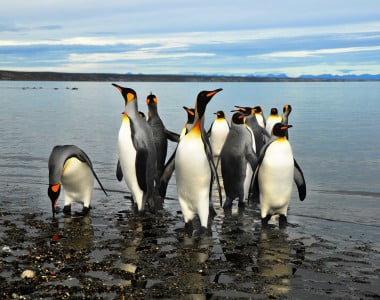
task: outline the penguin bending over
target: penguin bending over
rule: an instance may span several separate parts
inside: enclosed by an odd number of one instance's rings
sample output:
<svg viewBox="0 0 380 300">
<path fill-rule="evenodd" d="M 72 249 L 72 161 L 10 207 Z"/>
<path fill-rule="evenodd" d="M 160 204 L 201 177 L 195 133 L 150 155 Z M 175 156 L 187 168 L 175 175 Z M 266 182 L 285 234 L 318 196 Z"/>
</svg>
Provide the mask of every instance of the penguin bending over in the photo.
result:
<svg viewBox="0 0 380 300">
<path fill-rule="evenodd" d="M 175 168 L 175 158 L 177 147 L 176 147 L 173 153 L 166 163 L 162 174 L 160 178 L 159 184 L 158 188 L 160 196 L 165 199 L 168 184 L 173 173 Z M 187 113 L 187 120 L 183 127 L 181 131 L 180 138 L 180 139 L 187 134 L 190 129 L 190 127 L 193 123 L 195 118 L 195 109 L 193 108 L 188 108 L 184 106 L 183 107 Z"/>
<path fill-rule="evenodd" d="M 125 104 L 125 111 L 119 132 L 118 141 L 119 160 L 117 167 L 117 178 L 120 182 L 123 177 L 132 195 L 133 199 L 137 206 L 138 212 L 144 212 L 146 204 L 149 210 L 153 211 L 157 208 L 154 197 L 156 169 L 157 160 L 156 155 L 156 151 L 153 136 L 152 129 L 144 119 L 139 116 L 136 92 L 130 88 L 120 86 L 116 84 L 111 84 L 117 88 L 124 98 Z"/>
<path fill-rule="evenodd" d="M 210 138 L 210 143 L 214 159 L 214 163 L 217 168 L 220 154 L 220 153 L 225 142 L 227 136 L 230 129 L 230 124 L 229 126 L 228 122 L 225 117 L 225 113 L 222 111 L 218 111 L 214 114 L 216 114 L 216 118 L 212 123 L 208 132 L 209 140 Z"/>
<path fill-rule="evenodd" d="M 218 89 L 213 91 L 203 91 L 198 94 L 195 106 L 196 116 L 196 121 L 191 129 L 179 142 L 176 152 L 175 159 L 176 181 L 178 198 L 184 218 L 185 224 L 185 230 L 193 232 L 192 221 L 197 214 L 201 222 L 202 232 L 207 232 L 208 228 L 208 224 L 209 214 L 215 213 L 212 202 L 212 187 L 213 179 L 216 179 L 221 202 L 221 193 L 220 186 L 208 138 L 204 128 L 204 116 L 207 105 L 214 95 L 223 89 Z"/>
<path fill-rule="evenodd" d="M 89 211 L 93 188 L 94 178 L 95 177 L 106 196 L 108 196 L 94 170 L 90 159 L 84 151 L 75 145 L 58 145 L 53 148 L 49 158 L 48 166 L 49 172 L 49 180 L 48 195 L 52 204 L 53 217 L 55 217 L 55 210 L 58 198 L 61 190 L 61 186 L 63 187 L 65 199 L 63 212 L 69 216 L 71 213 L 71 203 L 82 203 L 83 205 L 82 215 L 86 215 Z"/>
<path fill-rule="evenodd" d="M 220 155 L 221 168 L 226 196 L 226 200 L 223 206 L 224 211 L 231 210 L 233 200 L 237 198 L 239 207 L 243 207 L 245 196 L 249 192 L 244 190 L 249 188 L 249 184 L 245 188 L 245 181 L 247 172 L 247 168 L 251 168 L 251 170 L 255 170 L 257 166 L 257 157 L 252 146 L 252 136 L 245 122 L 246 117 L 238 112 L 233 115 L 231 122 L 231 127 Z M 249 177 L 249 182 L 252 180 Z"/>
<path fill-rule="evenodd" d="M 259 193 L 262 225 L 266 227 L 272 215 L 279 214 L 279 224 L 281 228 L 287 225 L 287 213 L 292 190 L 293 180 L 298 188 L 299 198 L 302 202 L 306 196 L 306 183 L 301 169 L 293 156 L 291 145 L 285 137 L 286 131 L 293 125 L 285 125 L 281 123 L 276 123 L 273 128 L 273 137 L 264 147 L 261 152 L 258 161 L 258 165 L 254 173 L 253 182 L 254 194 Z"/>
</svg>

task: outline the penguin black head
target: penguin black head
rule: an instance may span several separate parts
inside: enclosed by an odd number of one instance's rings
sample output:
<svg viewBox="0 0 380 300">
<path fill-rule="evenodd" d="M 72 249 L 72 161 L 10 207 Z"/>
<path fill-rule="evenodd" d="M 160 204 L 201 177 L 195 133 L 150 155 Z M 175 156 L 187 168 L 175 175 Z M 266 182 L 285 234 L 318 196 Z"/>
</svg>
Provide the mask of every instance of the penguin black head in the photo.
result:
<svg viewBox="0 0 380 300">
<path fill-rule="evenodd" d="M 282 123 L 277 123 L 273 126 L 272 133 L 273 135 L 279 137 L 285 137 L 287 132 L 287 129 L 293 127 L 292 125 L 286 125 Z"/>
<path fill-rule="evenodd" d="M 245 118 L 246 116 L 240 112 L 235 112 L 237 113 L 234 113 L 231 119 L 232 123 L 237 124 L 244 124 L 245 122 Z"/>
<path fill-rule="evenodd" d="M 192 124 L 194 122 L 195 116 L 195 109 L 193 108 L 189 108 L 184 106 L 182 107 L 186 110 L 187 114 L 187 122 L 188 124 Z"/>
<path fill-rule="evenodd" d="M 147 118 L 146 117 L 144 113 L 145 112 L 139 111 L 139 116 L 143 119 Z"/>
<path fill-rule="evenodd" d="M 217 118 L 225 118 L 225 113 L 222 111 L 218 111 L 215 113 L 213 114 L 216 114 Z"/>
<path fill-rule="evenodd" d="M 203 117 L 207 105 L 214 95 L 222 90 L 222 88 L 217 89 L 212 91 L 202 91 L 198 94 L 196 104 L 196 110 L 198 114 L 198 118 L 200 119 Z"/>
<path fill-rule="evenodd" d="M 261 106 L 256 106 L 254 107 L 255 113 L 262 113 L 263 111 Z"/>
<path fill-rule="evenodd" d="M 235 106 L 237 108 L 236 110 L 232 110 L 232 112 L 239 112 L 247 116 L 251 114 L 252 110 L 252 108 L 251 107 L 247 107 Z"/>
<path fill-rule="evenodd" d="M 270 116 L 271 115 L 278 115 L 278 111 L 277 108 L 271 108 Z"/>
<path fill-rule="evenodd" d="M 114 83 L 111 84 L 116 87 L 119 90 L 123 97 L 125 101 L 125 105 L 126 105 L 130 102 L 136 99 L 137 99 L 137 95 L 135 91 L 133 89 L 125 87 L 122 87 Z"/>
<path fill-rule="evenodd" d="M 292 109 L 291 105 L 287 104 L 283 107 L 283 113 L 288 112 L 289 114 L 292 110 Z"/>
<path fill-rule="evenodd" d="M 55 216 L 55 210 L 58 198 L 60 194 L 61 186 L 59 183 L 58 184 L 50 185 L 49 184 L 48 191 L 48 195 L 51 201 L 52 207 L 53 219 Z"/>
<path fill-rule="evenodd" d="M 151 92 L 151 94 L 147 96 L 146 103 L 149 107 L 149 105 L 154 103 L 155 104 L 159 103 L 158 102 L 158 101 L 157 97 L 153 94 Z"/>
</svg>

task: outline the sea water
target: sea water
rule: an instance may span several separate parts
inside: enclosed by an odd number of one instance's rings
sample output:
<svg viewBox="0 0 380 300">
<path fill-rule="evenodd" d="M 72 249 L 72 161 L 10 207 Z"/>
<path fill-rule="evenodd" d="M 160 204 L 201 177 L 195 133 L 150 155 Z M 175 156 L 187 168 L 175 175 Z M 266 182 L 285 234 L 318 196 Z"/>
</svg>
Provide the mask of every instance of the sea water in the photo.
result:
<svg viewBox="0 0 380 300">
<path fill-rule="evenodd" d="M 302 203 L 298 199 L 295 185 L 289 215 L 293 220 L 302 222 L 302 217 L 343 223 L 349 232 L 350 224 L 366 226 L 377 232 L 380 225 L 378 214 L 380 207 L 380 126 L 378 120 L 380 113 L 380 82 L 283 82 L 269 83 L 207 82 L 198 83 L 122 82 L 117 84 L 135 89 L 138 96 L 139 111 L 147 112 L 145 101 L 147 94 L 154 93 L 158 99 L 158 111 L 167 129 L 179 133 L 186 120 L 186 113 L 181 106 L 194 107 L 196 97 L 199 91 L 223 88 L 223 91 L 214 96 L 207 108 L 205 118 L 206 131 L 215 117 L 214 112 L 224 110 L 229 120 L 235 105 L 246 106 L 262 106 L 266 118 L 272 107 L 277 107 L 281 114 L 284 104 L 291 104 L 293 109 L 288 122 L 294 126 L 289 131 L 289 140 L 293 149 L 294 156 L 304 173 L 307 185 L 307 197 Z M 130 205 L 123 196 L 128 190 L 124 183 L 116 181 L 117 145 L 118 131 L 121 123 L 124 101 L 119 92 L 108 82 L 26 82 L 0 81 L 0 209 L 21 212 L 42 212 L 51 213 L 50 201 L 47 196 L 48 173 L 47 164 L 51 149 L 58 144 L 76 144 L 88 154 L 101 181 L 110 194 L 108 198 L 104 196 L 96 183 L 93 203 L 100 213 L 114 214 Z M 174 177 L 168 188 L 168 209 L 179 210 Z M 168 156 L 174 149 L 176 144 L 169 142 Z"/>
</svg>

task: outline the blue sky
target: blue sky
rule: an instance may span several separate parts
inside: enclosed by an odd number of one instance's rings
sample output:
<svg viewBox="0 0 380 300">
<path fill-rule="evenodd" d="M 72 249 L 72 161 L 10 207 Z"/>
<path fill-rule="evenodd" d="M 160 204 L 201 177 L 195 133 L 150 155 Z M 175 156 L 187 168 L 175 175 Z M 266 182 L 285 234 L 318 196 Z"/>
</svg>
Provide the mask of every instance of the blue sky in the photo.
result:
<svg viewBox="0 0 380 300">
<path fill-rule="evenodd" d="M 259 75 L 284 73 L 293 78 L 307 73 L 313 75 L 324 74 L 344 75 L 353 74 L 380 74 L 380 2 L 376 0 L 218 0 L 127 0 L 92 1 L 88 0 L 12 0 L 3 2 L 0 12 L 0 70 L 114 73 Z"/>
</svg>

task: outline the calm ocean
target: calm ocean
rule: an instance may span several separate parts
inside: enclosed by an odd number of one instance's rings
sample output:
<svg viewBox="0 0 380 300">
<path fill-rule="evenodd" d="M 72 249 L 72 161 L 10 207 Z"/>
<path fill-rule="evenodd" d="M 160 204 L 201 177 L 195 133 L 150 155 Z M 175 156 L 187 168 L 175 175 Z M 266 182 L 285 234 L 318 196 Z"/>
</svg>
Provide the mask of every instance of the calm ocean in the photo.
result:
<svg viewBox="0 0 380 300">
<path fill-rule="evenodd" d="M 294 127 L 290 130 L 289 137 L 295 157 L 304 172 L 307 182 L 308 194 L 305 202 L 300 202 L 295 192 L 290 207 L 289 220 L 298 223 L 313 220 L 335 222 L 350 231 L 350 224 L 360 226 L 376 233 L 380 226 L 379 214 L 380 204 L 380 128 L 377 118 L 380 114 L 380 82 L 280 83 L 132 83 L 120 83 L 135 89 L 139 98 L 139 110 L 146 112 L 145 97 L 152 92 L 158 97 L 160 115 L 169 130 L 179 132 L 185 121 L 186 116 L 182 106 L 194 106 L 196 95 L 200 90 L 224 89 L 211 100 L 206 112 L 206 130 L 214 118 L 216 110 L 224 110 L 230 118 L 234 105 L 249 106 L 261 105 L 267 117 L 271 107 L 277 107 L 281 111 L 284 104 L 291 104 L 293 108 L 289 121 Z M 50 216 L 50 202 L 46 194 L 48 179 L 47 160 L 53 146 L 57 144 L 75 144 L 85 150 L 92 160 L 96 171 L 106 189 L 110 190 L 110 197 L 105 198 L 96 183 L 93 204 L 100 212 L 114 214 L 130 205 L 122 196 L 127 190 L 124 182 L 120 183 L 116 180 L 115 173 L 117 158 L 117 139 L 124 103 L 120 93 L 107 82 L 19 82 L 1 81 L 0 116 L 1 139 L 0 146 L 0 208 L 22 212 L 44 211 Z M 175 185 L 172 179 L 168 192 L 170 209 L 178 210 Z M 175 145 L 171 142 L 169 155 Z"/>
</svg>

